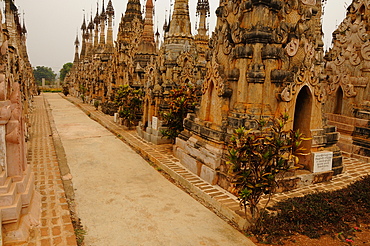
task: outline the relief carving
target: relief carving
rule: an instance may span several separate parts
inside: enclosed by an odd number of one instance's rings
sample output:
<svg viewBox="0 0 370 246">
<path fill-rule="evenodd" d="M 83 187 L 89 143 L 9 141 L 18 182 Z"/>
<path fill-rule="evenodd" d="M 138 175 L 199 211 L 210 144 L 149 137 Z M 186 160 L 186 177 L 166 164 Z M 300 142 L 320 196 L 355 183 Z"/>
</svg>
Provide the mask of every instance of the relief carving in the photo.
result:
<svg viewBox="0 0 370 246">
<path fill-rule="evenodd" d="M 11 116 L 11 112 L 10 101 L 4 101 L 0 102 L 0 125 L 5 125 L 9 120 Z"/>
<path fill-rule="evenodd" d="M 357 94 L 357 92 L 355 92 L 354 87 L 352 84 L 345 84 L 343 87 L 344 92 L 346 96 L 350 98 L 351 97 L 355 97 Z"/>
<path fill-rule="evenodd" d="M 293 97 L 296 93 L 296 85 L 291 83 L 288 84 L 288 85 L 284 87 L 284 88 L 280 94 L 280 99 L 285 102 L 290 102 L 293 98 Z"/>
<path fill-rule="evenodd" d="M 364 59 L 368 61 L 370 61 L 370 41 L 368 41 L 362 45 L 361 48 L 361 55 L 363 58 Z"/>
<path fill-rule="evenodd" d="M 357 66 L 360 65 L 361 61 L 361 59 L 357 52 L 351 52 L 349 60 L 350 62 L 353 66 Z"/>
<path fill-rule="evenodd" d="M 295 56 L 297 54 L 299 47 L 299 40 L 294 38 L 287 44 L 287 45 L 285 49 L 286 49 L 288 55 L 291 56 Z"/>
<path fill-rule="evenodd" d="M 234 43 L 237 44 L 242 42 L 242 32 L 240 27 L 240 23 L 238 22 L 234 22 L 236 23 L 232 24 L 231 31 L 232 38 Z"/>
<path fill-rule="evenodd" d="M 302 0 L 302 3 L 306 5 L 316 5 L 316 0 Z"/>
<path fill-rule="evenodd" d="M 211 62 L 207 67 L 208 67 L 206 76 L 204 80 L 202 91 L 204 95 L 209 89 L 210 84 L 213 83 L 214 87 L 214 89 L 216 92 L 218 96 L 227 96 L 229 91 L 228 86 L 226 86 L 223 78 L 221 77 L 220 72 L 220 66 L 213 58 Z"/>
</svg>

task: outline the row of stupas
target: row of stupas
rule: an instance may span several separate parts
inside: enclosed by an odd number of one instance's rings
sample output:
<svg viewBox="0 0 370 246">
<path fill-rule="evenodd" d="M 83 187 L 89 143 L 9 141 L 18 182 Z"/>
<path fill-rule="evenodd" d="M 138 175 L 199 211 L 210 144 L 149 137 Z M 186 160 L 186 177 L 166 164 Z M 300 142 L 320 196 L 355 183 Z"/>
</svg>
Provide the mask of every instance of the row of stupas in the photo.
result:
<svg viewBox="0 0 370 246">
<path fill-rule="evenodd" d="M 199 0 L 197 6 L 197 14 L 199 21 L 196 35 L 192 36 L 188 0 L 177 0 L 174 4 L 173 14 L 165 22 L 163 28 L 163 40 L 160 40 L 160 35 L 158 30 L 154 34 L 154 5 L 152 0 L 147 0 L 145 4 L 145 13 L 143 17 L 141 4 L 139 0 L 129 0 L 125 13 L 121 18 L 116 41 L 113 43 L 112 20 L 115 14 L 112 1 L 110 0 L 105 9 L 104 0 L 101 10 L 97 9 L 95 19 L 91 18 L 88 24 L 84 18 L 82 26 L 82 46 L 77 36 L 75 43 L 75 56 L 73 68 L 66 81 L 71 85 L 70 93 L 77 97 L 81 97 L 88 102 L 98 100 L 104 103 L 110 100 L 119 86 L 125 85 L 145 91 L 145 111 L 140 125 L 142 130 L 139 134 L 148 140 L 158 143 L 169 142 L 161 137 L 159 130 L 153 134 L 150 128 L 153 116 L 159 116 L 159 109 L 164 102 L 163 95 L 170 90 L 189 83 L 200 87 L 206 70 L 206 52 L 208 48 L 207 19 L 209 15 L 209 4 L 207 0 Z M 107 30 L 105 36 L 105 28 L 107 24 Z"/>
<path fill-rule="evenodd" d="M 159 44 L 159 33 L 153 33 L 153 0 L 146 0 L 144 19 L 139 0 L 128 0 L 126 13 L 122 16 L 115 46 L 106 45 L 87 56 L 78 53 L 77 41 L 75 64 L 69 78 L 72 94 L 90 102 L 94 100 L 109 101 L 119 84 L 143 89 L 145 96 L 141 119 L 137 128 L 138 135 L 156 144 L 167 142 L 161 136 L 161 119 L 160 110 L 164 105 L 163 100 L 171 89 L 190 83 L 196 87 L 199 98 L 198 106 L 184 121 L 185 130 L 179 135 L 174 146 L 174 153 L 184 166 L 211 184 L 216 184 L 226 189 L 231 189 L 227 160 L 227 139 L 237 127 L 255 128 L 256 120 L 275 117 L 286 111 L 292 118 L 287 128 L 300 131 L 310 139 L 303 142 L 305 150 L 300 157 L 300 163 L 303 167 L 284 180 L 285 190 L 328 180 L 343 171 L 341 150 L 339 146 L 360 154 L 368 153 L 369 90 L 368 86 L 367 51 L 369 44 L 367 14 L 369 7 L 366 0 L 357 0 L 348 8 L 348 17 L 334 34 L 334 47 L 324 58 L 321 23 L 322 11 L 322 2 L 317 0 L 282 1 L 278 0 L 220 0 L 216 13 L 217 21 L 215 29 L 209 39 L 206 22 L 209 15 L 209 4 L 207 0 L 198 0 L 197 9 L 199 24 L 196 35 L 192 35 L 189 15 L 188 0 L 175 0 L 173 14 L 164 26 L 163 43 Z M 342 134 L 357 134 L 358 137 L 346 136 L 337 144 L 340 135 L 338 131 Z M 83 35 L 86 44 L 93 38 Z M 105 43 L 96 41 L 88 47 L 95 47 L 95 43 Z M 97 37 L 99 24 L 94 28 Z M 352 148 L 357 144 L 362 147 Z M 109 0 L 108 6 L 113 6 Z"/>
<path fill-rule="evenodd" d="M 29 135 L 29 129 L 30 125 L 29 116 L 32 98 L 37 91 L 33 74 L 33 70 L 28 58 L 26 44 L 27 31 L 24 24 L 22 26 L 19 16 L 18 10 L 12 0 L 6 0 L 4 10 L 0 12 L 0 21 L 1 25 L 0 34 L 0 219 L 2 230 L 0 241 L 9 245 L 15 245 L 21 242 L 26 242 L 30 234 L 30 229 L 40 223 L 41 207 L 41 196 L 35 189 L 35 177 L 31 166 L 27 161 L 27 144 L 26 140 L 33 137 Z"/>
</svg>

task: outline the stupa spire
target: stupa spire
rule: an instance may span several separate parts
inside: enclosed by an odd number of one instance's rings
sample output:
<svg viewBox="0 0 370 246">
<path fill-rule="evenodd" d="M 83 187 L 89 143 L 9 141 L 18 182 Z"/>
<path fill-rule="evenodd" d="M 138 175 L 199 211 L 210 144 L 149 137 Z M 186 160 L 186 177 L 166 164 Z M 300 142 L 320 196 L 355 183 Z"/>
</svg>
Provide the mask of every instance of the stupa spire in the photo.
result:
<svg viewBox="0 0 370 246">
<path fill-rule="evenodd" d="M 168 37 L 174 39 L 181 38 L 181 39 L 185 38 L 190 39 L 192 38 L 191 29 L 191 25 L 189 13 L 189 9 L 188 0 L 175 0 L 173 13 L 170 24 Z"/>
<path fill-rule="evenodd" d="M 153 1 L 151 0 L 147 0 L 146 5 L 145 17 L 143 34 L 142 38 L 144 42 L 148 42 L 154 44 L 154 33 L 153 26 L 154 28 L 153 21 L 153 12 L 154 8 Z"/>
<path fill-rule="evenodd" d="M 141 8 L 140 0 L 129 0 L 127 4 L 127 5 L 124 18 L 126 22 L 127 21 L 130 21 L 134 19 L 134 17 L 137 17 L 138 19 L 142 19 L 142 15 Z"/>
</svg>

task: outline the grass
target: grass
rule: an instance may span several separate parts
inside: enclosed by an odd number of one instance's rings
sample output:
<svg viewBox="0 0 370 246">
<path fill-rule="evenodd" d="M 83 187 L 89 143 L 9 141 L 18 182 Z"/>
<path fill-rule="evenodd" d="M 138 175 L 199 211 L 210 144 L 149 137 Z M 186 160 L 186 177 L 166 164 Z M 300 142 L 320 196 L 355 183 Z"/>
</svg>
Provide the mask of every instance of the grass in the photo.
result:
<svg viewBox="0 0 370 246">
<path fill-rule="evenodd" d="M 260 226 L 251 227 L 248 232 L 254 234 L 259 241 L 269 243 L 281 243 L 287 237 L 298 233 L 313 238 L 318 238 L 323 235 L 329 235 L 334 236 L 342 232 L 347 232 L 351 230 L 352 226 L 362 223 L 370 223 L 370 176 L 367 176 L 349 185 L 345 188 L 337 191 L 316 193 L 300 197 L 293 198 L 278 203 L 269 209 L 271 212 L 262 216 L 262 220 Z"/>
</svg>

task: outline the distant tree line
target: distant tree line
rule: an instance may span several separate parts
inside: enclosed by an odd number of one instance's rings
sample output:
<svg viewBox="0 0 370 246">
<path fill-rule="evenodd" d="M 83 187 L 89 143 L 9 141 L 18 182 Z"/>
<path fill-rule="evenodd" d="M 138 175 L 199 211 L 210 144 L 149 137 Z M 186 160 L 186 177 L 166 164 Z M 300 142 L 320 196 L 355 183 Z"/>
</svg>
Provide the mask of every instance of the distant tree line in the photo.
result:
<svg viewBox="0 0 370 246">
<path fill-rule="evenodd" d="M 47 85 L 52 84 L 55 80 L 56 75 L 52 69 L 53 68 L 42 66 L 36 66 L 36 68 L 33 68 L 33 73 L 36 81 L 38 85 L 42 86 L 42 80 L 44 77 L 45 81 L 46 86 Z"/>
<path fill-rule="evenodd" d="M 57 75 L 52 69 L 52 68 L 44 66 L 36 66 L 36 68 L 33 68 L 33 71 L 35 79 L 38 85 L 41 86 L 42 84 L 42 80 L 44 77 L 45 81 L 45 84 L 48 85 L 53 84 L 55 81 Z M 69 62 L 67 63 L 65 63 L 59 72 L 60 74 L 60 81 L 62 81 L 63 82 L 67 74 L 68 74 L 72 67 L 73 63 Z"/>
</svg>

